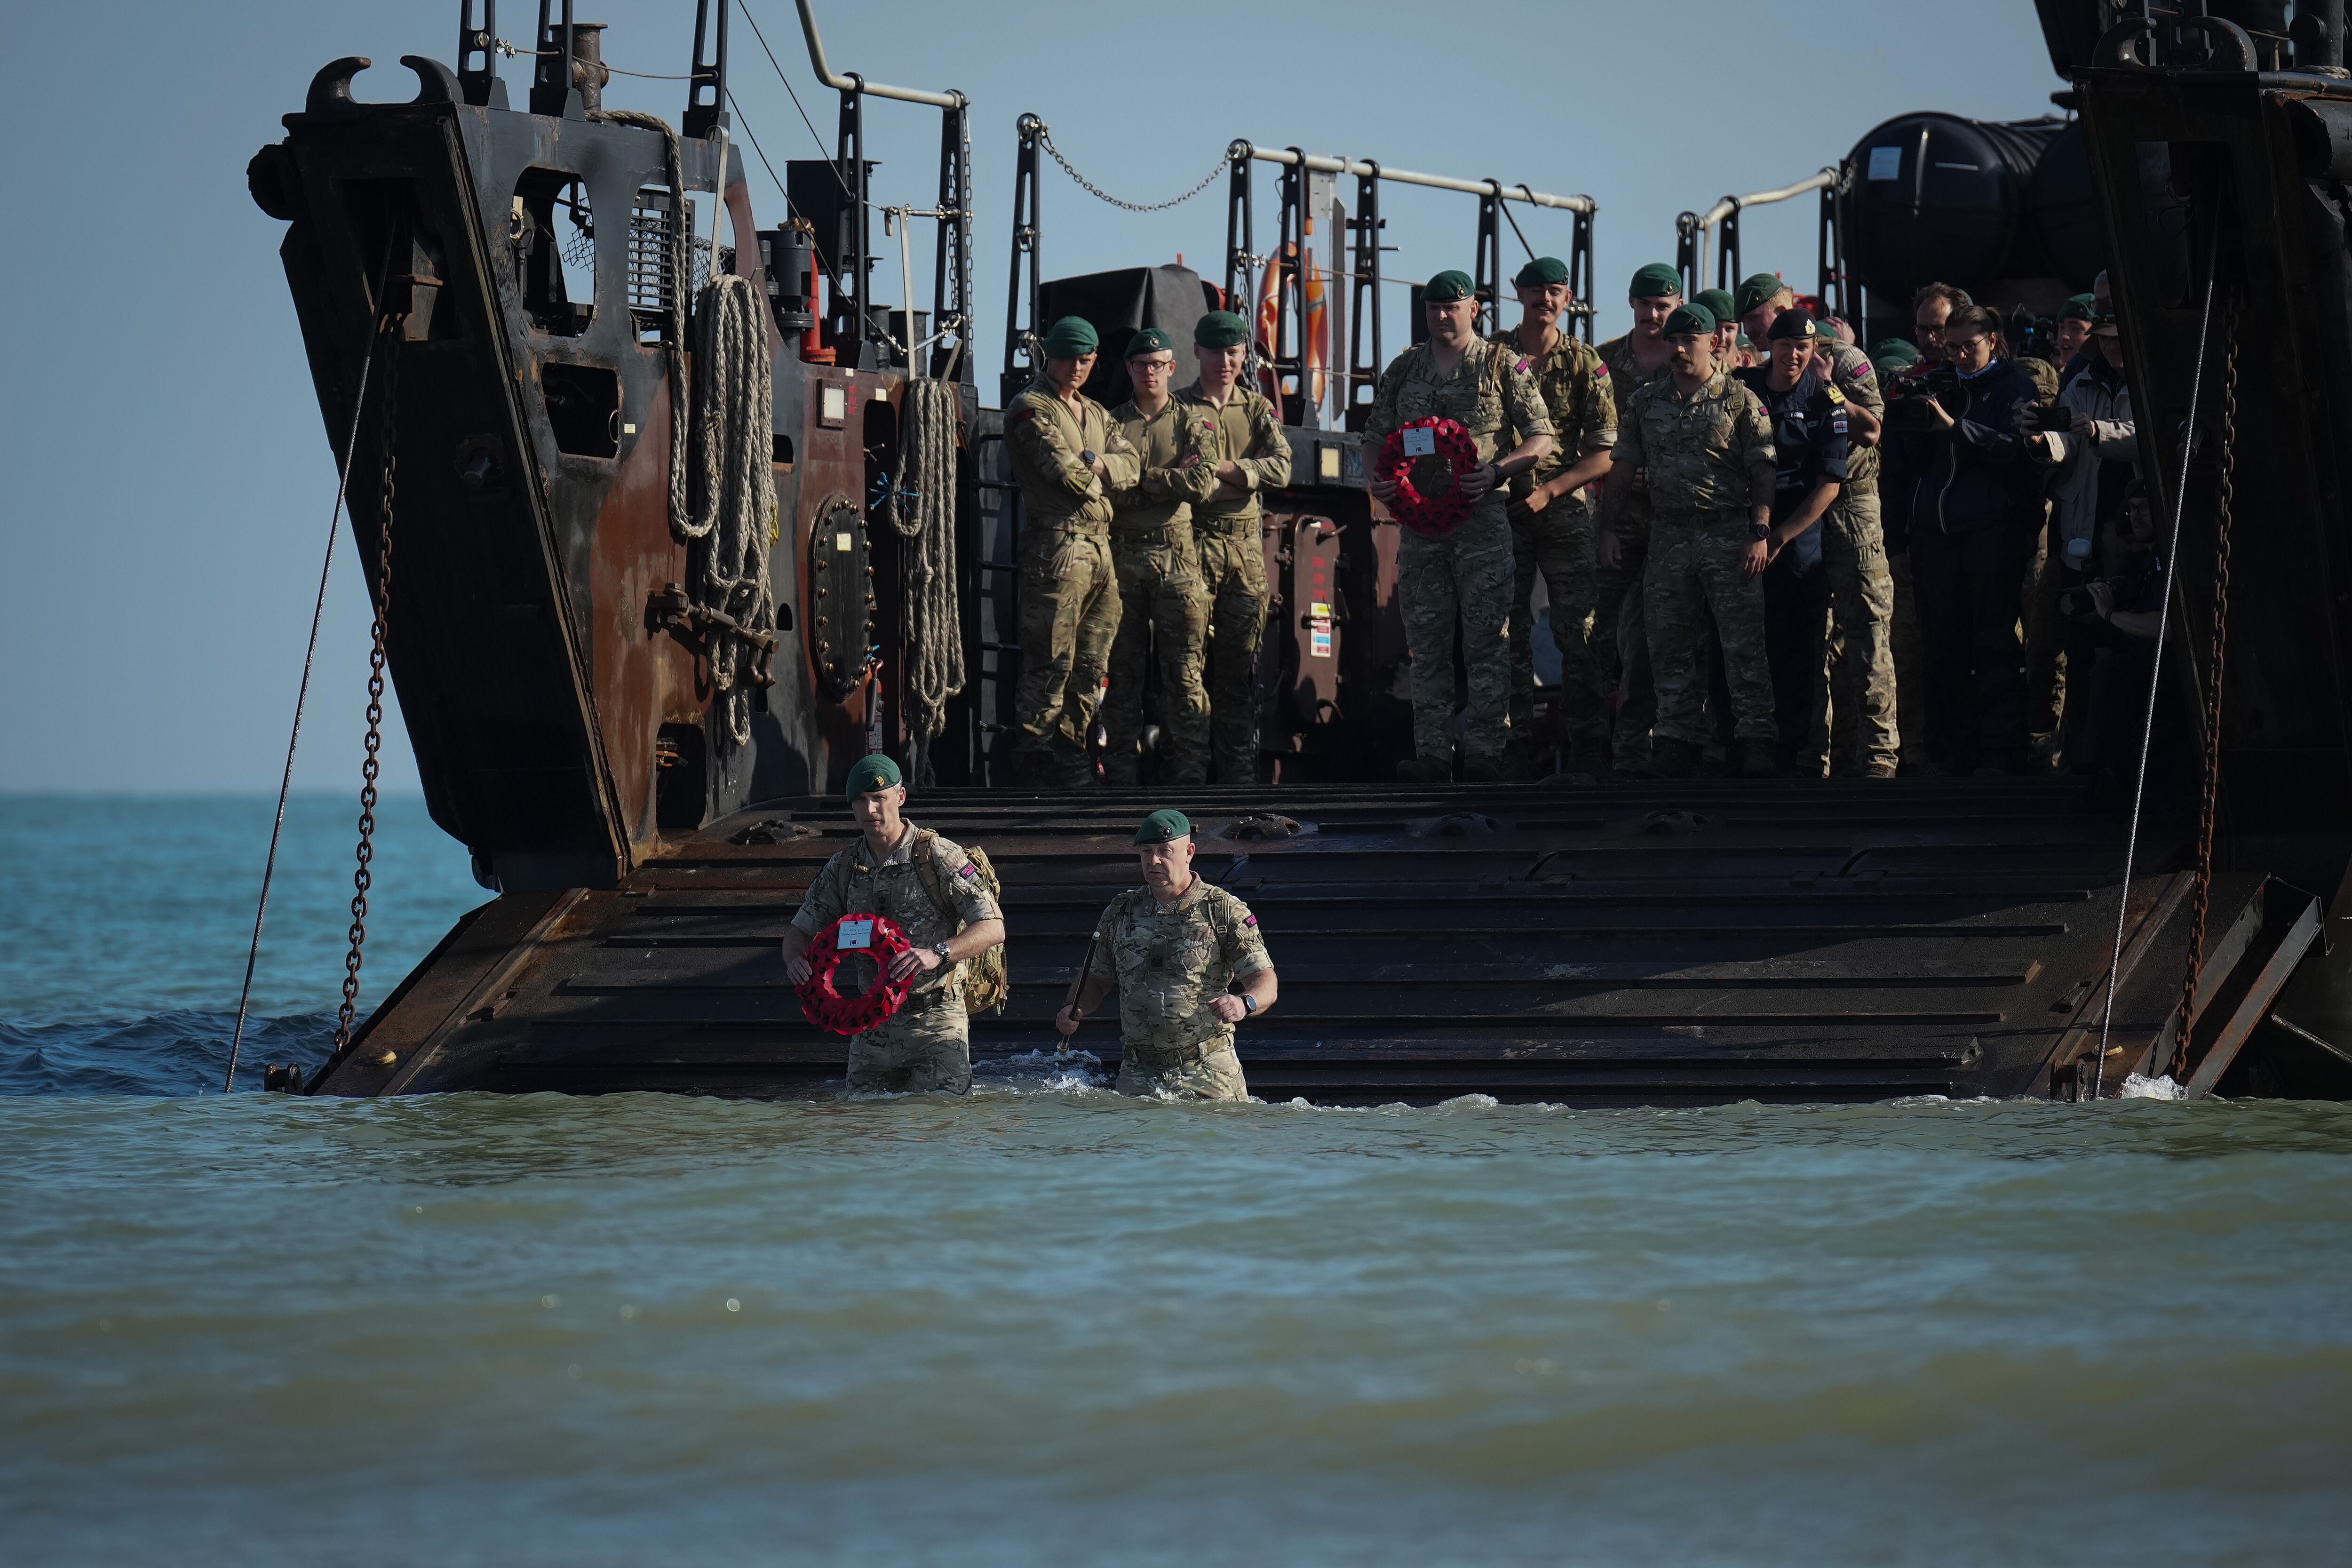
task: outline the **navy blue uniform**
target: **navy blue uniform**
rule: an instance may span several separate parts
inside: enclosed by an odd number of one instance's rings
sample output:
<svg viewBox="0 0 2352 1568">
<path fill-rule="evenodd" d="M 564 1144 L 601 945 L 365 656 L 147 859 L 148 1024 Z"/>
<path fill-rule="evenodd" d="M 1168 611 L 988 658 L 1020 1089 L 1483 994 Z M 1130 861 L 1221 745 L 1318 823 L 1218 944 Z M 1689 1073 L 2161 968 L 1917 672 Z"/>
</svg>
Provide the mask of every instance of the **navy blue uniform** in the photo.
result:
<svg viewBox="0 0 2352 1568">
<path fill-rule="evenodd" d="M 1815 689 L 1825 672 L 1829 587 L 1822 559 L 1822 528 L 1818 521 L 1781 548 L 1763 575 L 1767 646 L 1782 765 L 1804 752 L 1812 720 Z M 1759 397 L 1771 421 L 1778 464 L 1772 513 L 1776 527 L 1798 510 L 1825 479 L 1842 484 L 1847 479 L 1848 426 L 1845 400 L 1827 378 L 1825 362 L 1817 363 L 1791 388 L 1783 392 L 1770 388 L 1769 364 L 1734 373 Z"/>
</svg>

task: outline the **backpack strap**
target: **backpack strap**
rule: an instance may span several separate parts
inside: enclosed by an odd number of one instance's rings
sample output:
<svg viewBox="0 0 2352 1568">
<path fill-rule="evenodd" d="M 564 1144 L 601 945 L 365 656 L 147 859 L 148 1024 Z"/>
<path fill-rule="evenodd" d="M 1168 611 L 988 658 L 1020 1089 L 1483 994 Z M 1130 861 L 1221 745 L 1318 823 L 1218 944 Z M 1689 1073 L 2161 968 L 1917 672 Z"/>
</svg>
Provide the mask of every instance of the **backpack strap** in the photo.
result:
<svg viewBox="0 0 2352 1568">
<path fill-rule="evenodd" d="M 940 852 L 937 847 L 939 835 L 933 830 L 919 829 L 909 858 L 926 895 L 949 924 L 960 933 L 965 923 L 960 911 L 947 895 L 943 883 Z"/>
</svg>

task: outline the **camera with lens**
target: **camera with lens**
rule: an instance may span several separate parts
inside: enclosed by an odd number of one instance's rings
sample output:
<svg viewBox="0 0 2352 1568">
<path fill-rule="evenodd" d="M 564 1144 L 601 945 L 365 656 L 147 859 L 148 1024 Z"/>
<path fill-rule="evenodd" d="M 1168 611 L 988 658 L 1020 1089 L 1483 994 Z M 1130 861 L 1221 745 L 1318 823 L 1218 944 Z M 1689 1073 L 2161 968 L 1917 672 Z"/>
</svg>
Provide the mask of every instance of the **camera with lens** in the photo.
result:
<svg viewBox="0 0 2352 1568">
<path fill-rule="evenodd" d="M 2089 584 L 2063 588 L 2057 596 L 2057 606 L 2061 615 L 2076 621 L 2096 622 L 2099 618 Z"/>
<path fill-rule="evenodd" d="M 1894 427 L 1916 431 L 1932 428 L 1934 422 L 1928 412 L 1928 403 L 1959 392 L 1959 381 L 1957 372 L 1947 366 L 1927 366 L 1894 379 L 1888 385 L 1888 424 Z"/>
<path fill-rule="evenodd" d="M 2023 413 L 2021 430 L 2027 434 L 2067 434 L 2073 430 L 2074 412 L 2057 403 L 2030 405 Z"/>
</svg>

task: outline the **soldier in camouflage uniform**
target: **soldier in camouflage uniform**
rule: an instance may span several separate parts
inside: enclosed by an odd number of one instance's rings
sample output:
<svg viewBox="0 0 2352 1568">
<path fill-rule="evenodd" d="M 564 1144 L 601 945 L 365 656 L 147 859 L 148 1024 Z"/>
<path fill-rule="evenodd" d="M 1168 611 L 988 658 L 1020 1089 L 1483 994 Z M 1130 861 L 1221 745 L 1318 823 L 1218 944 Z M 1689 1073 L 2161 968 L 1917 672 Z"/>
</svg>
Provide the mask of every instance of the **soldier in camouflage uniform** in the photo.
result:
<svg viewBox="0 0 2352 1568">
<path fill-rule="evenodd" d="M 1111 543 L 1122 608 L 1102 717 L 1108 740 L 1107 780 L 1117 786 L 1139 784 L 1139 742 L 1147 663 L 1156 658 L 1166 773 L 1174 784 L 1206 783 L 1210 704 L 1202 679 L 1209 609 L 1191 527 L 1191 508 L 1216 491 L 1216 436 L 1206 414 L 1171 396 L 1174 348 L 1167 331 L 1153 327 L 1139 332 L 1129 345 L 1127 365 L 1136 395 L 1110 415 L 1139 458 L 1139 482 L 1115 493 Z"/>
<path fill-rule="evenodd" d="M 1379 451 L 1392 431 L 1426 416 L 1448 417 L 1462 426 L 1475 446 L 1481 467 L 1446 479 L 1473 501 L 1467 517 L 1443 537 L 1403 530 L 1399 550 L 1399 588 L 1412 663 L 1415 757 L 1399 764 L 1399 777 L 1416 782 L 1441 782 L 1454 773 L 1448 729 L 1454 700 L 1454 647 L 1458 627 L 1466 668 L 1464 778 L 1478 781 L 1502 778 L 1509 722 L 1512 542 L 1503 500 L 1507 483 L 1552 451 L 1552 422 L 1536 381 L 1515 351 L 1475 337 L 1474 284 L 1457 269 L 1431 278 L 1423 293 L 1431 338 L 1397 357 L 1381 375 L 1365 427 L 1367 450 Z M 1395 486 L 1374 478 L 1370 491 L 1384 505 L 1396 497 Z M 1435 461 L 1420 464 L 1413 477 L 1424 495 L 1442 489 L 1435 475 L 1424 484 L 1418 470 L 1443 465 Z M 1506 433 L 1517 441 L 1506 455 L 1501 450 Z"/>
<path fill-rule="evenodd" d="M 1213 493 L 1192 508 L 1192 532 L 1210 612 L 1205 678 L 1210 698 L 1212 743 L 1219 784 L 1256 784 L 1258 777 L 1256 672 L 1269 596 L 1265 566 L 1261 496 L 1289 484 L 1293 456 L 1272 400 L 1239 383 L 1248 353 L 1249 328 L 1238 314 L 1215 310 L 1201 317 L 1193 333 L 1200 377 L 1177 395 L 1180 402 L 1207 414 L 1216 438 L 1211 458 L 1217 484 Z"/>
<path fill-rule="evenodd" d="M 1045 373 L 1005 410 L 1004 438 L 1024 503 L 1020 566 L 1022 671 L 1014 700 L 1019 780 L 1033 784 L 1086 785 L 1093 782 L 1089 736 L 1121 611 L 1109 541 L 1113 491 L 1138 484 L 1140 469 L 1136 452 L 1108 412 L 1081 390 L 1095 363 L 1098 334 L 1084 319 L 1067 316 L 1055 322 L 1042 342 Z"/>
<path fill-rule="evenodd" d="M 1874 363 L 1858 347 L 1825 336 L 1815 351 L 1825 362 L 1822 374 L 1846 402 L 1850 429 L 1845 483 L 1821 525 L 1821 545 L 1830 602 L 1829 665 L 1823 697 L 1828 711 L 1818 718 L 1799 771 L 1810 771 L 1824 755 L 1834 776 L 1894 778 L 1900 753 L 1893 628 L 1895 591 L 1883 537 L 1877 446 L 1883 431 L 1885 405 Z M 1776 319 L 1794 305 L 1794 293 L 1774 274 L 1757 274 L 1743 281 L 1737 298 L 1750 340 L 1765 342 Z"/>
<path fill-rule="evenodd" d="M 1004 939 L 1002 913 L 964 849 L 937 834 L 918 830 L 902 816 L 906 793 L 897 764 L 879 754 L 863 758 L 851 771 L 845 790 L 862 830 L 859 842 L 834 856 L 814 879 L 781 944 L 787 981 L 798 986 L 812 973 L 804 954 L 811 940 L 847 914 L 879 914 L 898 924 L 914 946 L 891 961 L 890 977 L 916 977 L 898 1012 L 882 1024 L 850 1037 L 847 1084 L 852 1092 L 897 1091 L 964 1093 L 971 1082 L 963 965 Z M 952 912 L 931 896 L 927 879 L 952 907 Z"/>
<path fill-rule="evenodd" d="M 1688 776 L 1707 737 L 1702 614 L 1711 609 L 1721 642 L 1745 774 L 1773 775 L 1774 706 L 1766 653 L 1763 601 L 1749 545 L 1769 536 L 1777 464 L 1767 415 L 1750 390 L 1715 366 L 1712 348 L 1717 321 L 1703 306 L 1684 305 L 1664 323 L 1674 356 L 1669 375 L 1639 388 L 1621 413 L 1620 438 L 1604 500 L 1604 527 L 1625 501 L 1631 474 L 1646 471 L 1655 511 L 1644 576 L 1644 612 L 1659 709 L 1652 765 L 1664 776 Z"/>
<path fill-rule="evenodd" d="M 1075 1003 L 1058 1013 L 1055 1026 L 1066 1040 L 1116 984 L 1119 992 L 1123 1050 L 1117 1088 L 1123 1094 L 1215 1100 L 1245 1100 L 1249 1091 L 1234 1049 L 1234 1025 L 1263 1013 L 1277 999 L 1277 981 L 1255 919 L 1243 900 L 1193 874 L 1192 826 L 1181 813 L 1162 809 L 1149 815 L 1134 837 L 1146 886 L 1116 896 L 1098 922 Z"/>
<path fill-rule="evenodd" d="M 1646 474 L 1632 474 L 1623 480 L 1623 497 L 1613 521 L 1603 518 L 1596 528 L 1597 599 L 1593 643 L 1607 657 L 1615 656 L 1617 704 L 1612 721 L 1613 767 L 1622 773 L 1647 772 L 1656 707 L 1642 603 L 1642 581 L 1653 516 Z M 1680 276 L 1672 265 L 1652 262 L 1633 273 L 1627 299 L 1635 321 L 1630 333 L 1604 343 L 1598 349 L 1613 398 L 1619 431 L 1633 394 L 1649 380 L 1665 375 L 1670 353 L 1660 331 L 1665 319 L 1682 303 Z"/>
<path fill-rule="evenodd" d="M 1579 763 L 1601 766 L 1607 748 L 1608 719 L 1601 652 L 1591 640 L 1597 591 L 1591 516 L 1583 488 L 1605 476 L 1616 437 L 1614 400 L 1598 354 L 1559 324 L 1571 299 L 1565 263 L 1549 257 L 1531 260 L 1513 279 L 1523 312 L 1519 328 L 1494 337 L 1533 375 L 1554 428 L 1554 446 L 1534 468 L 1510 480 L 1507 514 L 1512 531 L 1514 578 L 1510 634 L 1512 691 L 1510 717 L 1515 737 L 1531 727 L 1533 712 L 1532 595 L 1539 573 L 1545 584 L 1553 641 L 1560 655 L 1562 714 Z"/>
<path fill-rule="evenodd" d="M 1759 363 L 1759 357 L 1746 351 L 1741 344 L 1741 331 L 1732 294 L 1723 289 L 1716 288 L 1698 290 L 1692 298 L 1694 302 L 1705 305 L 1717 318 L 1716 350 L 1717 367 L 1735 374 Z"/>
</svg>

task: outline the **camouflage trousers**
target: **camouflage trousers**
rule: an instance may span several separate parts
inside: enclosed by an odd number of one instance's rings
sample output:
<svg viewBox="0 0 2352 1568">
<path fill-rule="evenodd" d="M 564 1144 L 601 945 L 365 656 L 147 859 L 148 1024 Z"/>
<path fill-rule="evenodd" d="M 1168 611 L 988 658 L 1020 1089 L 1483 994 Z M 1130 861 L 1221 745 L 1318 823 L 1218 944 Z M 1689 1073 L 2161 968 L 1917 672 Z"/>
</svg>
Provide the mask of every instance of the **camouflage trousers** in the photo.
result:
<svg viewBox="0 0 2352 1568">
<path fill-rule="evenodd" d="M 1024 663 L 1013 702 L 1019 731 L 1017 750 L 1024 758 L 1042 754 L 1076 783 L 1090 775 L 1087 745 L 1121 607 L 1108 539 L 1100 530 L 1040 523 L 1025 528 L 1022 541 L 1020 630 Z"/>
<path fill-rule="evenodd" d="M 1742 561 L 1750 539 L 1748 512 L 1727 510 L 1656 519 L 1650 538 L 1643 580 L 1644 629 L 1653 659 L 1652 670 L 1657 702 L 1656 735 L 1702 748 L 1714 735 L 1706 710 L 1708 679 L 1704 618 L 1711 610 L 1719 637 L 1736 724 L 1735 739 L 1769 743 L 1775 739 L 1774 701 L 1767 656 L 1763 593 L 1759 580 L 1744 574 Z"/>
<path fill-rule="evenodd" d="M 1595 611 L 1598 595 L 1592 514 L 1580 500 L 1557 499 L 1541 512 L 1529 512 L 1515 502 L 1510 509 L 1514 574 L 1509 631 L 1511 679 L 1510 721 L 1515 731 L 1526 730 L 1532 722 L 1534 681 L 1532 594 L 1540 575 L 1549 605 L 1550 636 L 1561 659 L 1561 710 L 1567 733 L 1580 752 L 1590 752 L 1605 738 L 1608 726 L 1601 648 L 1595 639 Z"/>
<path fill-rule="evenodd" d="M 1245 1078 L 1230 1040 L 1216 1040 L 1204 1047 L 1168 1053 L 1132 1046 L 1125 1047 L 1116 1083 L 1117 1091 L 1125 1095 L 1205 1100 L 1244 1100 L 1250 1098 Z"/>
<path fill-rule="evenodd" d="M 1208 616 L 1205 663 L 1211 747 L 1220 784 L 1255 784 L 1259 772 L 1256 681 L 1260 646 L 1268 605 L 1262 522 L 1254 517 L 1242 523 L 1195 523 L 1195 550 Z"/>
<path fill-rule="evenodd" d="M 1833 775 L 1860 776 L 1874 764 L 1895 765 L 1900 747 L 1892 626 L 1895 589 L 1882 541 L 1879 498 L 1874 489 L 1861 495 L 1843 494 L 1821 521 L 1831 621 L 1827 679 L 1818 689 L 1812 737 L 1801 763 L 1814 768 L 1824 756 Z"/>
<path fill-rule="evenodd" d="M 968 1042 L 968 1016 L 961 985 L 950 982 L 910 993 L 899 1011 L 879 1026 L 851 1037 L 848 1048 L 847 1087 L 853 1092 L 936 1092 L 961 1094 L 969 1090 L 972 1078 Z"/>
<path fill-rule="evenodd" d="M 1509 630 L 1513 568 L 1510 528 L 1499 502 L 1483 501 L 1454 531 L 1435 539 L 1404 529 L 1398 555 L 1399 594 L 1410 653 L 1415 752 L 1422 758 L 1448 759 L 1454 750 L 1448 733 L 1455 696 L 1455 637 L 1459 631 L 1466 681 L 1465 753 L 1474 758 L 1500 763 L 1507 738 L 1510 684 Z"/>
<path fill-rule="evenodd" d="M 1598 569 L 1593 646 L 1613 669 L 1614 709 L 1611 716 L 1611 748 L 1615 763 L 1623 764 L 1645 759 L 1656 709 L 1643 617 L 1643 579 L 1647 544 L 1620 542 L 1620 565 Z"/>
<path fill-rule="evenodd" d="M 1197 784 L 1206 780 L 1210 703 L 1202 680 L 1209 605 L 1189 523 L 1180 521 L 1155 528 L 1114 528 L 1112 553 L 1122 611 L 1110 658 L 1110 684 L 1101 714 L 1108 739 L 1108 779 L 1113 785 L 1138 784 L 1143 692 L 1148 668 L 1157 666 L 1159 701 L 1169 782 Z"/>
</svg>

